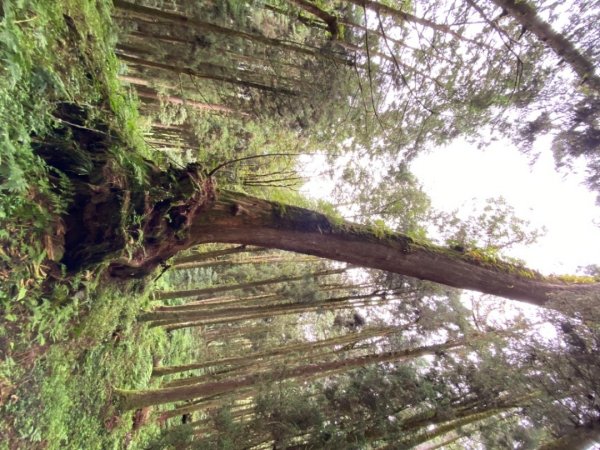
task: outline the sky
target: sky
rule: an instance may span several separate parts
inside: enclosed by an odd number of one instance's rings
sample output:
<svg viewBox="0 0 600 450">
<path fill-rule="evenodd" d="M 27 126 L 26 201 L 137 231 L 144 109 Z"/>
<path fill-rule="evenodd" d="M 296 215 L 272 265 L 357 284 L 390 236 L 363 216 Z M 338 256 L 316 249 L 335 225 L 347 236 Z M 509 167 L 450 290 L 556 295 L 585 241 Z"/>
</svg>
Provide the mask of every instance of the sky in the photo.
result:
<svg viewBox="0 0 600 450">
<path fill-rule="evenodd" d="M 481 150 L 474 145 L 458 139 L 449 146 L 434 149 L 417 157 L 411 165 L 411 169 L 423 186 L 424 190 L 430 197 L 434 208 L 449 212 L 456 209 L 467 214 L 472 212 L 474 206 L 483 204 L 487 198 L 503 196 L 509 205 L 513 206 L 518 217 L 529 220 L 536 228 L 546 227 L 547 232 L 534 244 L 514 248 L 505 253 L 524 260 L 528 266 L 547 274 L 557 274 L 576 273 L 579 266 L 600 264 L 600 207 L 595 205 L 596 196 L 583 185 L 584 173 L 584 163 L 576 164 L 575 169 L 569 172 L 556 170 L 550 148 L 550 139 L 540 138 L 533 149 L 540 154 L 533 164 L 530 157 L 522 154 L 515 146 L 508 142 L 498 141 Z M 304 159 L 304 173 L 312 177 L 301 191 L 310 197 L 329 200 L 334 180 L 314 176 L 323 170 L 324 158 L 314 157 Z"/>
<path fill-rule="evenodd" d="M 576 164 L 575 170 L 568 173 L 556 171 L 550 148 L 550 139 L 538 139 L 535 150 L 539 150 L 539 156 L 533 165 L 529 156 L 524 155 L 509 143 L 499 141 L 482 150 L 463 141 L 458 141 L 447 147 L 438 149 L 419 156 L 410 167 L 430 197 L 435 208 L 448 211 L 455 209 L 471 209 L 471 205 L 483 202 L 488 198 L 502 196 L 515 208 L 517 216 L 531 221 L 532 225 L 547 228 L 547 233 L 534 244 L 514 248 L 509 255 L 523 259 L 529 266 L 547 274 L 575 273 L 578 267 L 591 264 L 600 264 L 600 207 L 595 205 L 596 196 L 583 185 L 584 163 Z"/>
</svg>

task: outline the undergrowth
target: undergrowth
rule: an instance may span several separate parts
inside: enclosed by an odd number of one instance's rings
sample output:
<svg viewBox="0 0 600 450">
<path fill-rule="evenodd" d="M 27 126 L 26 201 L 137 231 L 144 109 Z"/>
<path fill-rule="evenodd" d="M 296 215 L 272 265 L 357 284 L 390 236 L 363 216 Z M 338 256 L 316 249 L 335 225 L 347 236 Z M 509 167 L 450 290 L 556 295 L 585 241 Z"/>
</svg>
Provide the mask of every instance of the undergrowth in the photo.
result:
<svg viewBox="0 0 600 450">
<path fill-rule="evenodd" d="M 60 218 L 69 205 L 70 189 L 68 179 L 57 170 L 48 167 L 33 149 L 64 125 L 54 113 L 61 104 L 76 104 L 92 112 L 89 123 L 104 123 L 108 133 L 118 134 L 120 144 L 109 149 L 122 171 L 142 184 L 147 170 L 145 159 L 157 160 L 143 142 L 136 100 L 130 92 L 122 88 L 117 76 L 122 67 L 113 52 L 116 34 L 111 28 L 111 2 L 107 0 L 4 0 L 0 5 L 0 434 L 0 449 L 70 448 L 79 449 L 144 448 L 143 442 L 156 431 L 156 426 L 147 426 L 140 430 L 132 430 L 132 414 L 122 414 L 111 405 L 112 387 L 141 388 L 149 383 L 153 359 L 170 347 L 163 332 L 135 324 L 135 318 L 141 308 L 147 306 L 147 295 L 143 288 L 132 283 L 115 286 L 102 282 L 102 267 L 73 276 L 67 274 L 59 262 L 62 255 L 61 239 L 65 231 Z"/>
</svg>

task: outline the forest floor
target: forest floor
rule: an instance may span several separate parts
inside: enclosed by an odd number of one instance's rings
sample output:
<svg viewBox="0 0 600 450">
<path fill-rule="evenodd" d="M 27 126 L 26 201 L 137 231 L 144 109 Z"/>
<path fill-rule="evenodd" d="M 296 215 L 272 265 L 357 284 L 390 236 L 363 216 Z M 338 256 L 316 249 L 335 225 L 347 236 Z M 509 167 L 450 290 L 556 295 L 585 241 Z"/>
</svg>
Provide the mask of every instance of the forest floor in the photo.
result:
<svg viewBox="0 0 600 450">
<path fill-rule="evenodd" d="M 34 150 L 64 125 L 53 113 L 61 104 L 77 104 L 93 112 L 94 120 L 107 124 L 110 130 L 118 132 L 127 147 L 110 149 L 126 170 L 136 171 L 135 162 L 140 160 L 140 123 L 135 100 L 119 83 L 117 75 L 121 67 L 113 52 L 116 34 L 111 27 L 110 2 L 105 0 L 34 0 L 9 2 L 0 3 L 0 192 L 0 437 L 0 449 L 70 448 L 77 449 L 147 448 L 147 441 L 160 430 L 157 422 L 139 429 L 140 413 L 118 411 L 112 399 L 113 388 L 142 388 L 149 385 L 153 362 L 168 355 L 170 346 L 183 344 L 169 339 L 161 329 L 150 329 L 136 323 L 136 314 L 149 303 L 149 288 L 141 281 L 117 284 L 103 282 L 103 267 L 69 276 L 58 262 L 62 254 L 61 239 L 64 229 L 59 218 L 69 203 L 68 185 L 58 172 L 48 168 Z"/>
</svg>

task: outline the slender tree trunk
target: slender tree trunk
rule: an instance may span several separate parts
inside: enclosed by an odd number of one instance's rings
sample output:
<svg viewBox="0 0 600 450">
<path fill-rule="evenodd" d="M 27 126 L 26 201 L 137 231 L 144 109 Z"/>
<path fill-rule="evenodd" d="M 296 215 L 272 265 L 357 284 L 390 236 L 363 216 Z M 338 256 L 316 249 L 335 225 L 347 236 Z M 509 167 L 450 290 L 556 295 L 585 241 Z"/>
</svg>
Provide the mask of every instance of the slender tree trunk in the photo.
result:
<svg viewBox="0 0 600 450">
<path fill-rule="evenodd" d="M 439 438 L 435 443 L 425 442 L 416 446 L 413 450 L 434 450 L 443 449 L 463 437 L 463 435 L 454 431 L 450 431 L 440 442 Z"/>
<path fill-rule="evenodd" d="M 594 423 L 579 427 L 575 427 L 565 434 L 550 442 L 544 444 L 537 450 L 584 450 L 592 448 L 593 444 L 600 444 L 600 424 Z"/>
<path fill-rule="evenodd" d="M 231 392 L 266 381 L 265 374 L 257 374 L 231 380 L 187 386 L 150 390 L 133 391 L 121 390 L 116 391 L 121 397 L 121 407 L 126 410 L 139 408 L 147 406 L 176 402 L 209 395 Z M 447 343 L 418 348 L 357 357 L 344 360 L 327 362 L 292 368 L 286 372 L 273 375 L 277 381 L 295 378 L 303 378 L 318 375 L 322 376 L 334 372 L 345 371 L 375 363 L 398 361 L 436 353 L 465 345 L 465 339 Z"/>
<path fill-rule="evenodd" d="M 595 64 L 577 50 L 573 43 L 562 35 L 553 30 L 550 25 L 539 17 L 536 11 L 527 1 L 521 0 L 492 0 L 492 2 L 509 14 L 515 20 L 532 33 L 549 47 L 560 57 L 564 59 L 581 79 L 586 84 L 597 93 L 600 93 L 600 78 L 596 73 Z"/>
<path fill-rule="evenodd" d="M 223 47 L 211 47 L 210 51 L 216 53 L 221 53 L 226 55 L 231 59 L 243 62 L 254 67 L 262 69 L 269 68 L 282 70 L 287 69 L 289 75 L 298 75 L 306 69 L 301 65 L 289 62 L 285 62 L 271 58 L 262 58 L 256 55 L 245 55 L 228 49 Z M 141 32 L 130 32 L 129 35 L 135 38 L 144 39 L 160 40 L 168 42 L 174 42 L 179 44 L 196 45 L 196 41 L 192 39 L 179 38 L 169 35 L 160 34 L 151 32 Z M 133 19 L 137 21 L 140 19 Z"/>
<path fill-rule="evenodd" d="M 188 321 L 195 319 L 241 315 L 260 314 L 264 313 L 267 315 L 272 312 L 289 309 L 295 310 L 305 308 L 310 309 L 332 305 L 337 305 L 346 303 L 350 304 L 359 303 L 353 300 L 360 300 L 376 298 L 373 294 L 363 294 L 331 298 L 319 301 L 300 303 L 273 303 L 264 305 L 250 306 L 237 306 L 221 308 L 218 309 L 213 306 L 206 308 L 189 309 L 185 310 L 157 310 L 145 313 L 140 318 L 141 321 L 151 321 L 170 320 L 181 321 L 181 319 Z"/>
<path fill-rule="evenodd" d="M 273 331 L 273 327 L 269 325 L 258 326 L 254 325 L 253 326 L 239 327 L 220 327 L 216 329 L 207 330 L 202 332 L 202 337 L 204 341 L 208 343 L 229 338 L 233 336 L 242 336 L 246 337 L 253 336 Z M 297 323 L 293 323 L 294 327 Z"/>
<path fill-rule="evenodd" d="M 451 36 L 457 39 L 481 45 L 480 43 L 464 36 L 456 32 L 446 25 L 436 23 L 427 19 L 418 17 L 411 14 L 375 1 L 365 0 L 347 0 L 348 2 L 357 6 L 365 8 L 379 14 L 380 13 L 384 14 L 399 20 L 401 23 L 406 22 L 420 25 Z"/>
<path fill-rule="evenodd" d="M 413 448 L 418 445 L 436 438 L 443 436 L 448 433 L 458 429 L 490 418 L 504 412 L 508 408 L 493 408 L 493 409 L 481 412 L 476 412 L 457 419 L 452 420 L 439 425 L 432 430 L 428 429 L 419 433 L 414 437 L 408 439 L 402 442 L 405 447 L 403 448 Z M 393 446 L 385 447 L 391 449 L 396 448 L 397 442 Z"/>
<path fill-rule="evenodd" d="M 164 412 L 160 413 L 159 422 L 173 417 L 180 416 L 184 414 L 202 410 L 205 411 L 213 410 L 222 406 L 233 399 L 241 399 L 255 396 L 256 392 L 253 385 L 236 391 L 234 395 L 230 393 L 222 393 L 212 396 L 210 400 L 206 401 L 204 399 L 190 404 L 185 404 Z"/>
<path fill-rule="evenodd" d="M 252 258 L 236 260 L 227 260 L 207 261 L 194 263 L 178 264 L 172 267 L 173 270 L 186 270 L 207 267 L 211 267 L 245 265 L 277 264 L 292 263 L 299 263 L 314 262 L 319 261 L 315 258 L 310 256 L 304 257 L 292 257 L 271 256 L 266 258 Z"/>
<path fill-rule="evenodd" d="M 331 39 L 337 39 L 339 32 L 337 18 L 336 16 L 330 14 L 326 11 L 322 9 L 317 5 L 306 0 L 286 0 L 290 3 L 312 14 L 322 20 L 327 26 L 327 28 L 331 36 Z"/>
<path fill-rule="evenodd" d="M 350 309 L 380 305 L 387 301 L 382 300 L 376 303 L 372 301 L 363 301 L 351 303 L 347 301 L 341 302 L 320 302 L 306 305 L 290 304 L 268 307 L 260 307 L 247 311 L 223 310 L 222 311 L 192 312 L 184 314 L 177 314 L 177 316 L 172 318 L 153 320 L 150 327 L 167 326 L 169 330 L 173 330 L 175 326 L 181 325 L 180 328 L 210 324 L 235 322 L 236 321 L 270 319 L 274 317 L 295 314 L 302 314 L 311 312 Z M 146 316 L 140 320 L 151 321 Z M 198 322 L 193 322 L 195 318 Z"/>
<path fill-rule="evenodd" d="M 249 114 L 235 110 L 224 105 L 210 104 L 199 102 L 192 100 L 170 95 L 160 95 L 153 89 L 149 87 L 150 83 L 135 77 L 121 76 L 118 78 L 123 81 L 136 85 L 136 91 L 139 97 L 145 98 L 158 101 L 162 99 L 167 102 L 176 105 L 184 105 L 197 110 L 220 112 L 235 114 L 242 116 L 249 116 Z"/>
<path fill-rule="evenodd" d="M 317 58 L 323 58 L 349 64 L 348 61 L 338 56 L 324 54 L 309 48 L 303 47 L 297 44 L 292 44 L 257 34 L 253 34 L 238 30 L 223 27 L 196 19 L 190 18 L 182 15 L 140 5 L 131 3 L 123 0 L 114 0 L 114 5 L 119 9 L 144 16 L 155 17 L 185 26 L 198 29 L 202 31 L 221 34 L 228 36 L 240 38 L 252 42 L 257 42 L 287 52 L 294 52 Z"/>
<path fill-rule="evenodd" d="M 198 310 L 217 307 L 234 303 L 243 303 L 261 301 L 268 303 L 278 300 L 283 300 L 286 298 L 275 294 L 261 294 L 257 295 L 240 297 L 233 295 L 229 295 L 217 297 L 213 297 L 186 303 L 179 305 L 167 306 L 165 305 L 154 308 L 153 311 L 173 311 Z"/>
<path fill-rule="evenodd" d="M 198 78 L 221 82 L 224 82 L 244 87 L 248 87 L 269 92 L 293 96 L 299 95 L 299 92 L 289 88 L 276 86 L 272 84 L 269 85 L 259 82 L 241 79 L 242 74 L 238 73 L 228 74 L 225 68 L 219 69 L 217 73 L 202 72 L 198 70 L 187 67 L 182 67 L 137 57 L 119 53 L 119 58 L 124 61 L 146 67 L 153 68 L 157 68 L 179 74 L 183 74 Z M 206 67 L 212 69 L 216 67 Z"/>
<path fill-rule="evenodd" d="M 295 276 L 287 276 L 274 278 L 252 282 L 243 283 L 235 285 L 217 286 L 217 287 L 189 290 L 161 292 L 157 293 L 156 297 L 160 299 L 167 299 L 191 297 L 220 293 L 243 289 L 247 289 L 269 285 L 301 280 L 310 277 L 316 278 L 330 275 L 343 273 L 346 269 L 337 269 L 318 272 L 311 274 Z"/>
<path fill-rule="evenodd" d="M 153 376 L 159 376 L 177 373 L 214 366 L 242 364 L 265 359 L 277 355 L 304 352 L 320 348 L 337 345 L 360 342 L 362 340 L 380 336 L 384 336 L 397 330 L 396 328 L 384 327 L 385 328 L 367 329 L 360 331 L 362 332 L 348 334 L 314 342 L 308 342 L 283 346 L 264 352 L 258 352 L 248 355 L 237 357 L 224 358 L 217 360 L 178 366 L 174 366 L 158 367 L 153 370 Z"/>
<path fill-rule="evenodd" d="M 241 253 L 254 253 L 265 252 L 269 250 L 264 248 L 256 247 L 251 247 L 244 245 L 241 245 L 225 249 L 206 252 L 189 254 L 191 255 L 177 257 L 173 259 L 173 264 L 176 265 L 189 263 L 200 262 L 219 257 Z"/>
</svg>

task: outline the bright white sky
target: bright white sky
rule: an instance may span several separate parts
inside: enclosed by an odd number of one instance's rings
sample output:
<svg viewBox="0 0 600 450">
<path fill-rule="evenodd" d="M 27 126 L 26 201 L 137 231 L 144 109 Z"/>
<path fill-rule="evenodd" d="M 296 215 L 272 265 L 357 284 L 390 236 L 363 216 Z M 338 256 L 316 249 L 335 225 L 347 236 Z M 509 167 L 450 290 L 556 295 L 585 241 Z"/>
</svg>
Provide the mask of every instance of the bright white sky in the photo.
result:
<svg viewBox="0 0 600 450">
<path fill-rule="evenodd" d="M 456 142 L 451 145 L 420 156 L 411 167 L 431 198 L 435 208 L 448 211 L 455 209 L 470 208 L 473 202 L 482 202 L 488 198 L 502 196 L 514 207 L 518 216 L 528 220 L 536 227 L 546 226 L 547 234 L 539 239 L 537 244 L 513 249 L 511 255 L 525 260 L 529 266 L 545 273 L 574 273 L 578 266 L 600 263 L 600 208 L 595 205 L 595 195 L 588 191 L 583 184 L 583 164 L 579 165 L 579 171 L 568 173 L 558 173 L 555 168 L 548 139 L 540 139 L 535 145 L 540 154 L 535 164 L 530 165 L 530 158 L 522 154 L 510 143 L 498 142 L 481 151 L 466 142 Z"/>
<path fill-rule="evenodd" d="M 550 150 L 549 140 L 539 139 L 534 150 L 539 150 L 540 155 L 535 164 L 530 164 L 530 158 L 522 154 L 509 142 L 498 142 L 480 151 L 473 145 L 460 140 L 447 147 L 439 148 L 418 157 L 411 166 L 413 172 L 417 177 L 430 197 L 434 208 L 445 211 L 464 210 L 467 214 L 472 211 L 474 205 L 482 204 L 488 198 L 502 196 L 515 208 L 517 216 L 528 220 L 536 227 L 546 226 L 547 232 L 535 245 L 511 249 L 510 255 L 524 260 L 528 266 L 546 273 L 562 274 L 575 272 L 579 266 L 600 263 L 600 207 L 595 206 L 595 194 L 590 193 L 583 185 L 583 164 L 579 165 L 579 172 L 557 173 Z M 314 177 L 302 190 L 307 196 L 328 200 L 333 181 L 313 176 L 323 170 L 324 158 L 312 157 L 304 160 L 304 172 Z"/>
</svg>

